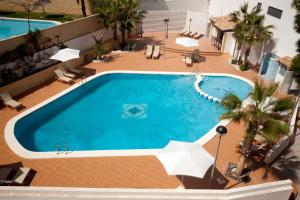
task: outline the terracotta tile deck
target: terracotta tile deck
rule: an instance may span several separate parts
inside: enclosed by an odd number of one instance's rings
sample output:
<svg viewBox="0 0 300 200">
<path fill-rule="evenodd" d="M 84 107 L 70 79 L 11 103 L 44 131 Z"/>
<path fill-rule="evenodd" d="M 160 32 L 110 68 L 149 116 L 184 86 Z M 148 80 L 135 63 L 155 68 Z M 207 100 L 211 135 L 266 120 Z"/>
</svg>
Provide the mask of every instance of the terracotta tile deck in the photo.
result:
<svg viewBox="0 0 300 200">
<path fill-rule="evenodd" d="M 64 159 L 24 159 L 14 154 L 7 145 L 4 139 L 4 128 L 9 119 L 18 114 L 18 112 L 5 108 L 1 108 L 0 113 L 0 165 L 18 162 L 22 162 L 24 166 L 33 168 L 37 172 L 31 183 L 32 186 L 54 186 L 77 187 L 127 188 L 177 188 L 180 184 L 180 178 L 175 176 L 168 176 L 160 162 L 153 156 L 119 157 L 70 158 Z M 242 76 L 252 80 L 257 79 L 256 75 L 253 71 L 241 72 L 233 68 L 228 62 L 228 55 L 205 55 L 205 61 L 188 68 L 185 66 L 180 53 L 166 52 L 166 59 L 161 56 L 159 60 L 145 59 L 142 50 L 134 53 L 122 53 L 113 55 L 114 59 L 109 63 L 91 63 L 83 67 L 87 74 L 93 74 L 108 70 L 117 70 L 121 69 L 134 70 L 167 71 L 190 72 L 197 68 L 204 72 L 222 72 L 234 74 Z M 244 133 L 244 129 L 242 125 L 231 123 L 228 126 L 228 134 L 222 140 L 219 158 L 217 164 L 218 173 L 215 175 L 218 177 L 225 173 L 226 167 L 229 162 L 238 163 L 239 155 L 236 151 L 235 146 L 241 139 Z M 69 85 L 55 81 L 44 85 L 23 95 L 19 100 L 29 108 L 63 90 Z M 255 170 L 251 174 L 251 182 L 247 185 L 273 181 L 278 179 L 265 168 L 260 168 Z M 184 185 L 189 188 L 207 188 L 207 176 L 205 180 L 201 180 L 193 178 L 184 178 Z M 200 51 L 211 51 L 218 52 L 210 44 L 208 39 L 200 39 Z M 216 188 L 224 188 L 239 187 L 245 185 L 242 183 L 238 184 L 229 178 L 227 183 L 223 185 L 215 185 Z M 217 138 L 215 137 L 204 146 L 213 155 L 215 155 Z M 144 36 L 156 43 L 161 43 L 161 33 L 149 33 Z M 166 44 L 170 48 L 179 48 L 179 46 L 174 44 L 175 38 L 175 34 L 171 34 Z"/>
</svg>

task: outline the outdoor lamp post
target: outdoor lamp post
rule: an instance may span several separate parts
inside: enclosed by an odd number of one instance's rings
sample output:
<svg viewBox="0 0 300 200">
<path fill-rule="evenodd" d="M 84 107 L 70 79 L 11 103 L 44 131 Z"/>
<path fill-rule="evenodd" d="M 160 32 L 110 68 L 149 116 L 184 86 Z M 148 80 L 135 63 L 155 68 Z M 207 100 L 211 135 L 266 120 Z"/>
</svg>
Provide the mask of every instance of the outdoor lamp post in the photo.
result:
<svg viewBox="0 0 300 200">
<path fill-rule="evenodd" d="M 143 35 L 143 26 L 142 28 L 143 24 L 143 20 L 141 18 L 140 27 L 140 36 L 142 39 Z"/>
<path fill-rule="evenodd" d="M 190 31 L 192 19 L 191 17 L 189 20 L 189 33 Z"/>
<path fill-rule="evenodd" d="M 165 19 L 166 20 L 165 24 L 166 22 L 166 38 L 168 38 L 168 28 L 169 18 Z"/>
<path fill-rule="evenodd" d="M 218 132 L 219 138 L 216 154 L 215 159 L 212 170 L 211 175 L 209 182 L 209 187 L 211 186 L 211 182 L 214 177 L 214 173 L 215 169 L 218 156 L 220 144 L 222 136 L 225 136 L 227 132 L 227 128 L 225 126 L 222 125 L 218 126 L 216 129 L 217 134 Z"/>
<path fill-rule="evenodd" d="M 169 18 L 165 18 L 164 21 L 165 25 L 165 29 L 164 40 L 164 59 L 165 57 L 165 48 L 166 38 L 168 38 L 167 35 L 167 28 L 169 20 Z"/>
</svg>

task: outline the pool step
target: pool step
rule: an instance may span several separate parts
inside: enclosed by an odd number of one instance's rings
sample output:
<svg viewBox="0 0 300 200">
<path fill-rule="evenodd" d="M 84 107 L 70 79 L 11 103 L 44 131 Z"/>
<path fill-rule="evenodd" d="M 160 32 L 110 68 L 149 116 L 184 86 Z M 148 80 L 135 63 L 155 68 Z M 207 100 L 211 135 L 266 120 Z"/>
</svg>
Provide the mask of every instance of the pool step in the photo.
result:
<svg viewBox="0 0 300 200">
<path fill-rule="evenodd" d="M 196 81 L 194 82 L 194 86 L 197 92 L 206 99 L 213 102 L 217 103 L 221 103 L 222 100 L 216 97 L 210 95 L 204 92 L 200 87 L 200 82 L 203 81 L 203 76 L 201 74 L 197 74 L 196 77 Z"/>
</svg>

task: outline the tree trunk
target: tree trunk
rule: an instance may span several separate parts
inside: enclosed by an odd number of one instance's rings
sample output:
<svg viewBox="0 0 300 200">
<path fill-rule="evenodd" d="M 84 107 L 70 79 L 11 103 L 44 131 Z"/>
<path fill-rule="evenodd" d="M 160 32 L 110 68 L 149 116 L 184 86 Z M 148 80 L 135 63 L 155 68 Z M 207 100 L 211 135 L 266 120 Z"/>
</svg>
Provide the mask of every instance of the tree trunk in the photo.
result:
<svg viewBox="0 0 300 200">
<path fill-rule="evenodd" d="M 245 65 L 248 64 L 248 58 L 250 53 L 251 47 L 250 45 L 249 48 L 248 46 L 245 52 L 244 59 L 244 63 Z"/>
<path fill-rule="evenodd" d="M 237 46 L 234 57 L 235 60 L 238 60 L 239 59 L 240 51 L 241 53 L 242 43 L 238 41 Z"/>
<path fill-rule="evenodd" d="M 83 16 L 86 17 L 87 16 L 86 11 L 86 9 L 85 0 L 81 0 L 81 7 Z"/>
<path fill-rule="evenodd" d="M 259 63 L 260 63 L 262 58 L 264 54 L 265 42 L 266 41 L 263 41 L 262 46 L 261 54 L 259 59 Z"/>
<path fill-rule="evenodd" d="M 114 40 L 118 41 L 116 40 L 118 40 L 117 29 L 117 24 L 115 24 L 113 30 L 113 36 Z"/>
<path fill-rule="evenodd" d="M 125 47 L 125 33 L 126 35 L 125 29 L 122 29 L 121 31 L 122 45 L 121 43 L 122 49 Z"/>
<path fill-rule="evenodd" d="M 127 30 L 128 39 L 132 38 L 131 37 L 131 30 Z"/>
<path fill-rule="evenodd" d="M 31 30 L 30 19 L 30 12 L 31 11 L 27 10 L 27 16 L 28 28 L 28 32 L 32 31 Z"/>
<path fill-rule="evenodd" d="M 236 169 L 235 173 L 237 176 L 241 176 L 244 169 L 245 162 L 246 160 L 246 156 L 244 155 L 243 154 L 240 158 L 240 159 L 237 165 L 237 169 Z"/>
<path fill-rule="evenodd" d="M 46 16 L 45 6 L 43 5 L 42 7 L 44 16 Z"/>
</svg>

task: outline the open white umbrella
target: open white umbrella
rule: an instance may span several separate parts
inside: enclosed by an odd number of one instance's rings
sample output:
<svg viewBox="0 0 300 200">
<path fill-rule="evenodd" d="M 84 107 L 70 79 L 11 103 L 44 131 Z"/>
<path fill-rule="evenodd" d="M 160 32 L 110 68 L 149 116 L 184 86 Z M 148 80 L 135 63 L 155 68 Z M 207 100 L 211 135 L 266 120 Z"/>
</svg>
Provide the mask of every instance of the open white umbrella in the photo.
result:
<svg viewBox="0 0 300 200">
<path fill-rule="evenodd" d="M 198 143 L 194 143 L 174 141 L 170 141 L 168 145 L 155 156 L 160 160 L 168 174 L 169 175 L 185 175 L 202 178 L 206 175 L 205 174 L 209 168 L 214 162 L 215 159 Z"/>
<path fill-rule="evenodd" d="M 58 60 L 63 62 L 67 62 L 65 61 L 76 59 L 80 57 L 79 55 L 80 51 L 80 50 L 73 49 L 67 48 L 63 49 L 62 49 L 57 52 L 57 53 L 50 57 L 50 59 Z"/>
<path fill-rule="evenodd" d="M 183 46 L 188 47 L 198 46 L 199 44 L 198 40 L 193 39 L 185 37 L 178 37 L 180 38 L 176 38 L 176 44 L 178 44 Z"/>
</svg>

